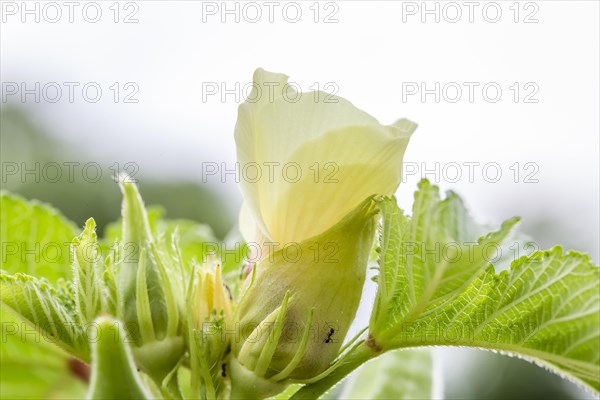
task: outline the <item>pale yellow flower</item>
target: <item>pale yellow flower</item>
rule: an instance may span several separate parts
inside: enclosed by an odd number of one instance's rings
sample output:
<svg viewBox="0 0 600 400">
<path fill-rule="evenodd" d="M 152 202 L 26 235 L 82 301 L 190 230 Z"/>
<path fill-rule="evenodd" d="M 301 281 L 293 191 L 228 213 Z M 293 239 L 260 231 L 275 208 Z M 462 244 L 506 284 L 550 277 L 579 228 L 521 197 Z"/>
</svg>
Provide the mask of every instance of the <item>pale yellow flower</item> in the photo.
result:
<svg viewBox="0 0 600 400">
<path fill-rule="evenodd" d="M 287 84 L 287 76 L 259 70 L 255 72 L 253 89 L 245 103 L 240 106 L 235 135 L 241 171 L 255 170 L 253 175 L 242 174 L 241 186 L 246 202 L 240 214 L 240 227 L 247 241 L 257 241 L 264 251 L 267 242 L 276 242 L 280 246 L 270 247 L 269 258 L 265 254 L 252 256 L 256 262 L 234 314 L 236 329 L 240 328 L 240 340 L 232 341 L 232 396 L 238 398 L 262 398 L 276 394 L 293 382 L 309 383 L 325 373 L 337 356 L 358 308 L 375 235 L 378 210 L 375 195 L 393 195 L 401 181 L 402 159 L 411 134 L 417 126 L 406 119 L 389 126 L 385 126 L 344 99 L 321 92 L 299 93 Z"/>
<path fill-rule="evenodd" d="M 241 184 L 246 210 L 241 213 L 240 226 L 247 241 L 264 239 L 280 243 L 300 242 L 323 232 L 340 220 L 370 195 L 393 195 L 400 183 L 402 159 L 412 133 L 417 125 L 403 118 L 390 126 L 380 124 L 375 118 L 357 108 L 345 99 L 322 92 L 299 93 L 287 82 L 288 76 L 257 69 L 254 74 L 253 88 L 246 101 L 240 106 L 235 132 L 238 159 L 241 171 L 246 167 L 253 172 L 251 177 L 242 175 Z M 254 172 L 260 169 L 262 175 L 258 180 Z"/>
</svg>

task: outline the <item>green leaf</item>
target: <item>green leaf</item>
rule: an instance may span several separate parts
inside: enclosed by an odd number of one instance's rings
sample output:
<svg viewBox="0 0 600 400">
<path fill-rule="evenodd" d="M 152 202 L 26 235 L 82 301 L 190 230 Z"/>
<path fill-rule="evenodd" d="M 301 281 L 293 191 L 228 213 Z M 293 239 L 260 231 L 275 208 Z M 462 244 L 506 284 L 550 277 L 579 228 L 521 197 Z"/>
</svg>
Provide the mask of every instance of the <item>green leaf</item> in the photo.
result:
<svg viewBox="0 0 600 400">
<path fill-rule="evenodd" d="M 20 197 L 6 192 L 0 192 L 0 236 L 2 240 L 2 258 L 0 262 L 0 270 L 12 274 L 18 272 L 33 276 L 44 277 L 54 283 L 58 278 L 70 276 L 70 258 L 69 245 L 78 232 L 76 225 L 64 217 L 56 210 L 36 201 L 27 201 Z"/>
<path fill-rule="evenodd" d="M 388 352 L 363 365 L 343 388 L 338 398 L 345 399 L 367 399 L 380 400 L 395 399 L 399 400 L 420 399 L 429 399 L 434 398 L 433 387 L 433 361 L 430 349 L 403 349 Z"/>
<path fill-rule="evenodd" d="M 201 262 L 208 251 L 220 250 L 221 244 L 215 236 L 210 226 L 186 219 L 169 219 L 164 217 L 164 211 L 161 207 L 155 206 L 147 206 L 147 215 L 150 229 L 155 238 L 161 238 L 166 248 L 171 248 L 175 246 L 174 237 L 178 240 L 177 244 L 183 260 L 187 263 L 194 261 Z M 107 226 L 103 242 L 105 247 L 111 246 L 116 241 L 120 240 L 122 231 L 122 220 L 119 220 Z"/>
<path fill-rule="evenodd" d="M 74 239 L 72 243 L 72 250 L 74 254 L 73 268 L 74 296 L 78 314 L 84 323 L 92 322 L 100 313 L 102 307 L 103 283 L 99 276 L 103 273 L 98 267 L 102 264 L 101 255 L 99 251 L 95 229 L 96 225 L 94 220 L 91 218 L 86 221 L 85 228 L 81 235 Z"/>
<path fill-rule="evenodd" d="M 116 320 L 106 317 L 100 317 L 94 322 L 100 334 L 92 344 L 92 378 L 87 398 L 95 400 L 122 399 L 150 399 L 151 395 L 140 379 L 128 344 L 124 328 Z"/>
<path fill-rule="evenodd" d="M 119 218 L 117 221 L 110 223 L 105 227 L 104 232 L 104 236 L 102 239 L 104 246 L 109 247 L 113 245 L 114 243 L 122 240 L 123 220 Z M 151 229 L 154 234 L 157 234 L 156 229 L 158 221 L 164 217 L 164 209 L 159 206 L 147 206 L 147 212 L 148 222 Z"/>
<path fill-rule="evenodd" d="M 0 318 L 2 326 L 2 344 L 0 348 L 0 399 L 80 399 L 85 396 L 86 388 L 84 381 L 85 367 L 81 368 L 82 364 L 50 342 L 42 335 L 32 328 L 26 328 L 22 326 L 25 322 L 20 321 L 5 309 L 0 308 Z"/>
<path fill-rule="evenodd" d="M 193 260 L 201 263 L 207 252 L 213 250 L 211 246 L 215 247 L 218 253 L 220 244 L 209 226 L 198 223 L 194 221 L 182 219 L 160 219 L 157 224 L 157 235 L 163 237 L 170 247 L 174 246 L 173 237 L 176 235 L 183 260 L 188 264 Z"/>
<path fill-rule="evenodd" d="M 457 256 L 459 250 L 464 250 L 464 240 L 470 240 L 475 231 L 458 198 L 452 194 L 440 201 L 436 188 L 422 181 L 416 194 L 412 219 L 403 216 L 392 198 L 380 203 L 385 218 L 381 241 L 379 288 L 370 327 L 370 344 L 372 348 L 385 350 L 404 347 L 440 345 L 470 346 L 513 354 L 544 365 L 561 374 L 600 390 L 600 269 L 592 263 L 588 256 L 573 252 L 564 253 L 560 247 L 547 251 L 539 251 L 512 262 L 510 271 L 496 272 L 484 247 L 498 247 L 515 221 L 506 222 L 499 231 L 480 238 L 468 253 Z M 458 250 L 445 255 L 442 250 L 450 244 Z"/>
<path fill-rule="evenodd" d="M 81 379 L 73 375 L 70 366 L 77 361 L 55 345 L 57 340 L 49 335 L 52 330 L 40 332 L 31 326 L 35 315 L 42 321 L 47 319 L 45 312 L 49 311 L 51 317 L 71 314 L 66 285 L 61 281 L 62 301 L 55 298 L 39 301 L 38 296 L 45 296 L 56 291 L 52 288 L 42 289 L 25 277 L 9 277 L 3 274 L 0 278 L 0 294 L 3 305 L 0 311 L 3 337 L 0 354 L 0 398 L 81 398 L 85 392 L 85 385 Z M 22 273 L 43 276 L 51 282 L 56 282 L 63 278 L 69 278 L 71 269 L 69 245 L 78 230 L 75 224 L 63 217 L 57 210 L 36 201 L 28 201 L 18 196 L 3 191 L 0 195 L 0 236 L 2 240 L 2 258 L 0 262 L 0 269 L 11 274 Z M 71 349 L 75 344 L 58 341 L 64 349 Z M 16 316 L 19 306 L 28 315 Z M 73 323 L 72 315 L 63 322 Z M 28 304 L 23 302 L 27 297 L 32 301 Z M 22 280 L 29 282 L 20 287 Z M 72 342 L 68 335 L 65 341 Z"/>
<path fill-rule="evenodd" d="M 381 253 L 378 281 L 379 286 L 374 310 L 371 321 L 371 332 L 380 332 L 413 319 L 426 310 L 435 310 L 435 305 L 443 306 L 446 302 L 462 290 L 465 284 L 487 266 L 518 220 L 514 218 L 505 222 L 499 231 L 480 237 L 481 229 L 470 218 L 460 198 L 455 193 L 449 193 L 446 199 L 440 201 L 437 187 L 431 185 L 426 181 L 422 181 L 415 195 L 412 218 L 405 217 L 393 199 L 381 200 L 380 205 L 384 223 L 380 241 Z"/>
<path fill-rule="evenodd" d="M 56 288 L 43 279 L 42 280 L 19 273 L 14 275 L 0 274 L 0 297 L 1 303 L 16 315 L 20 317 L 45 335 L 49 342 L 54 343 L 68 352 L 84 360 L 89 360 L 88 342 L 81 329 L 72 299 L 67 287 L 63 285 Z"/>
<path fill-rule="evenodd" d="M 510 272 L 504 271 L 497 275 L 492 266 L 471 282 L 465 290 L 450 303 L 440 310 L 434 320 L 430 317 L 424 316 L 414 323 L 421 331 L 408 340 L 414 340 L 427 329 L 435 325 L 445 332 L 436 341 L 446 344 L 454 340 L 451 333 L 459 329 L 468 333 L 456 344 L 473 346 L 506 352 L 544 363 L 557 373 L 584 382 L 600 391 L 600 289 L 599 270 L 586 255 L 575 252 L 564 253 L 559 246 L 551 250 L 538 252 L 513 262 Z"/>
</svg>

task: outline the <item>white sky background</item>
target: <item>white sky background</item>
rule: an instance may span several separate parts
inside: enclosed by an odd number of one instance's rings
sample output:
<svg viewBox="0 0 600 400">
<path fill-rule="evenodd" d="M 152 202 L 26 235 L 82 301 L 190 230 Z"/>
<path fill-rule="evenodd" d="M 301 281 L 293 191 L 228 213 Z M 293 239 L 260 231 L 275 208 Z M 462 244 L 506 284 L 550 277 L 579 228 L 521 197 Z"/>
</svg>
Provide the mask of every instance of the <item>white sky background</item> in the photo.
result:
<svg viewBox="0 0 600 400">
<path fill-rule="evenodd" d="M 303 13 L 298 23 L 285 21 L 282 1 L 275 8 L 271 24 L 265 2 L 256 2 L 263 13 L 258 23 L 244 21 L 244 3 L 238 3 L 240 22 L 236 24 L 234 14 L 221 23 L 222 2 L 176 1 L 135 1 L 137 23 L 114 23 L 113 1 L 101 2 L 102 16 L 97 24 L 84 21 L 82 9 L 89 2 L 79 2 L 69 23 L 68 8 L 58 1 L 63 15 L 56 24 L 45 21 L 40 1 L 40 23 L 30 14 L 24 24 L 20 8 L 15 16 L 4 12 L 0 38 L 2 82 L 28 83 L 97 82 L 104 91 L 99 103 L 87 103 L 77 88 L 73 104 L 68 101 L 66 88 L 58 103 L 27 101 L 39 124 L 78 145 L 107 163 L 134 161 L 140 166 L 140 176 L 183 177 L 201 181 L 202 162 L 236 162 L 233 135 L 238 103 L 232 94 L 223 102 L 218 94 L 203 99 L 203 82 L 224 83 L 228 88 L 249 83 L 255 67 L 286 73 L 304 90 L 333 81 L 341 95 L 387 124 L 406 116 L 420 125 L 412 140 L 404 160 L 432 169 L 436 162 L 461 164 L 462 178 L 453 183 L 454 169 L 439 177 L 441 188 L 459 191 L 479 221 L 496 224 L 513 215 L 524 216 L 523 228 L 552 227 L 541 241 L 545 247 L 556 243 L 590 252 L 598 262 L 599 224 L 599 3 L 595 1 L 542 1 L 517 3 L 519 23 L 515 23 L 515 1 L 496 2 L 503 13 L 496 24 L 485 21 L 495 18 L 495 5 L 477 1 L 470 24 L 466 2 L 456 2 L 463 16 L 453 24 L 456 8 L 445 2 L 427 2 L 431 10 L 438 3 L 440 23 L 432 13 L 422 23 L 422 2 L 364 1 L 320 2 L 317 24 L 311 2 L 298 2 Z M 418 94 L 402 99 L 409 82 L 425 82 L 428 88 L 456 81 L 464 90 L 458 103 L 446 101 L 456 93 L 451 90 L 436 103 L 432 93 L 423 102 Z M 134 82 L 139 88 L 137 104 L 114 103 L 109 87 L 115 82 Z M 409 207 L 419 174 L 414 174 L 397 192 L 402 207 Z M 223 184 L 213 177 L 209 180 L 227 193 L 233 208 L 239 203 L 239 193 L 231 177 Z M 500 86 L 503 92 L 497 103 L 484 100 L 481 87 L 490 81 Z M 503 174 L 498 183 L 489 182 L 495 174 L 483 177 L 482 165 L 497 162 Z M 527 163 L 536 163 L 538 183 L 524 183 Z M 481 162 L 474 170 L 474 182 L 469 182 L 466 162 Z M 465 82 L 479 82 L 471 104 Z M 537 86 L 536 103 L 525 103 L 523 98 Z M 520 87 L 520 100 L 515 104 L 511 87 L 517 81 Z M 121 2 L 119 20 L 135 10 Z M 517 184 L 510 166 L 519 161 L 521 172 Z M 323 23 L 325 16 L 334 11 L 338 23 Z M 218 7 L 217 15 L 203 15 L 203 7 Z M 255 9 L 245 8 L 247 18 L 254 18 Z M 55 10 L 48 8 L 46 18 L 54 18 Z M 288 8 L 287 19 L 294 18 L 293 8 Z M 8 102 L 19 102 L 19 95 L 12 95 Z M 523 23 L 528 15 L 538 23 Z M 93 8 L 86 15 L 94 17 Z"/>
</svg>

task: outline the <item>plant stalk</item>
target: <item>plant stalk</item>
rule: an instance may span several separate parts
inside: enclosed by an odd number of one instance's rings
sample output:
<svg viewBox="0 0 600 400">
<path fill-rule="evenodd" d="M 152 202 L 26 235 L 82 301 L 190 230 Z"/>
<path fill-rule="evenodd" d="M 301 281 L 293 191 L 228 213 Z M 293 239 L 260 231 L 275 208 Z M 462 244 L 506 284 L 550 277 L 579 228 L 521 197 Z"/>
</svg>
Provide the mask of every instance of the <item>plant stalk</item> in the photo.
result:
<svg viewBox="0 0 600 400">
<path fill-rule="evenodd" d="M 344 360 L 338 368 L 332 371 L 329 375 L 318 381 L 307 385 L 298 390 L 289 400 L 317 399 L 327 391 L 363 364 L 381 354 L 381 351 L 376 351 L 367 345 L 367 342 L 363 342 L 351 353 L 346 356 Z"/>
</svg>

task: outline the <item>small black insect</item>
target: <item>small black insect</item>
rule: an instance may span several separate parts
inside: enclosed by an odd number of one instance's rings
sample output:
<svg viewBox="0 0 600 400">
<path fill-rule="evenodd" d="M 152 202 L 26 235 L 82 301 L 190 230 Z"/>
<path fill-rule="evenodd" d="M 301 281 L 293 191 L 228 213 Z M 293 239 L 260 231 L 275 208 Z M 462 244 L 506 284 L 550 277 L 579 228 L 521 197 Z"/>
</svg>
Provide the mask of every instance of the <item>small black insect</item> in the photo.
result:
<svg viewBox="0 0 600 400">
<path fill-rule="evenodd" d="M 224 377 L 225 379 L 226 375 L 226 364 L 224 363 L 223 362 L 222 367 L 221 373 L 222 377 Z"/>
<path fill-rule="evenodd" d="M 327 336 L 327 340 L 326 338 L 325 343 L 331 343 L 332 341 L 331 337 L 333 336 L 334 332 L 335 332 L 333 328 L 331 328 Z"/>
</svg>

